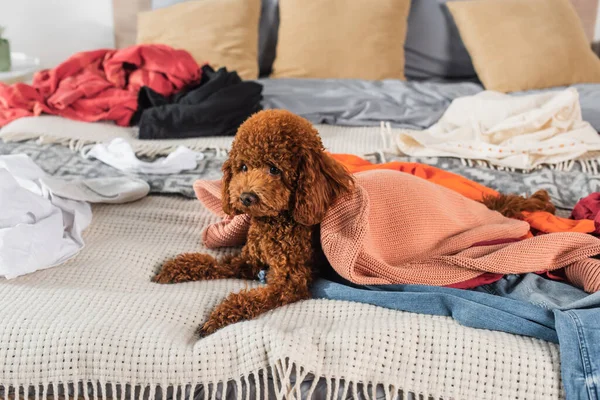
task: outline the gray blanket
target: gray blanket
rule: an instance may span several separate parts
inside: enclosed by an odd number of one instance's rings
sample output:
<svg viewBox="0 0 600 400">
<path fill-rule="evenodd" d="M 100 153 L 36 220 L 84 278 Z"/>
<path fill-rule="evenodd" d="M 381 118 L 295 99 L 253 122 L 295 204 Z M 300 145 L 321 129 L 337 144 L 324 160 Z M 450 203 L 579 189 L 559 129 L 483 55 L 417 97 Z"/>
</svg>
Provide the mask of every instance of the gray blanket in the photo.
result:
<svg viewBox="0 0 600 400">
<path fill-rule="evenodd" d="M 485 89 L 480 84 L 468 82 L 424 82 L 391 80 L 377 81 L 326 79 L 263 79 L 258 81 L 263 85 L 263 107 L 287 109 L 308 119 L 314 123 L 324 123 L 341 125 L 362 126 L 379 125 L 381 121 L 388 121 L 393 127 L 412 129 L 425 129 L 435 123 L 453 100 L 459 97 L 473 95 Z M 573 86 L 579 90 L 583 119 L 591 123 L 600 132 L 600 84 L 579 84 Z M 541 92 L 542 91 L 515 92 L 514 95 L 521 95 Z M 546 90 L 551 91 L 564 89 L 564 86 Z"/>
<path fill-rule="evenodd" d="M 584 173 L 576 167 L 570 172 L 558 171 L 545 168 L 526 174 L 517 172 L 501 171 L 478 167 L 469 167 L 462 164 L 460 160 L 451 158 L 421 158 L 401 157 L 386 155 L 386 161 L 395 161 L 418 162 L 431 165 L 455 173 L 504 193 L 530 194 L 536 190 L 543 189 L 548 190 L 557 208 L 570 209 L 583 197 L 600 190 L 600 177 L 595 177 Z M 48 144 L 40 145 L 33 141 L 17 143 L 4 143 L 0 141 L 0 155 L 22 153 L 28 154 L 36 163 L 50 175 L 71 179 L 121 176 L 123 173 L 99 161 L 84 158 L 64 146 Z M 195 197 L 192 187 L 193 182 L 198 179 L 212 180 L 221 178 L 221 167 L 224 160 L 207 152 L 207 157 L 196 170 L 170 175 L 136 175 L 149 183 L 153 194 L 177 194 L 189 197 Z M 374 162 L 382 162 L 380 158 Z"/>
</svg>

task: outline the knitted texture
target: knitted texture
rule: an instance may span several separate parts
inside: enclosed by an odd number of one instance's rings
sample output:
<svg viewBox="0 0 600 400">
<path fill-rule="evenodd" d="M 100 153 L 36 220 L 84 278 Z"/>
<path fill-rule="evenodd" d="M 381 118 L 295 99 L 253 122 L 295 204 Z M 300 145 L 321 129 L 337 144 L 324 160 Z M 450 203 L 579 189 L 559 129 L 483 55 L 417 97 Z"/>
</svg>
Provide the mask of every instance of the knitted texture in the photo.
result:
<svg viewBox="0 0 600 400">
<path fill-rule="evenodd" d="M 202 340 L 196 339 L 194 332 L 212 308 L 230 292 L 258 286 L 257 282 L 230 280 L 195 282 L 172 285 L 153 284 L 150 280 L 165 259 L 185 251 L 200 251 L 222 256 L 234 249 L 211 252 L 198 244 L 201 229 L 219 219 L 195 201 L 171 197 L 150 197 L 131 204 L 94 206 L 94 222 L 85 233 L 86 247 L 69 263 L 12 280 L 0 280 L 0 385 L 27 390 L 31 398 L 45 398 L 49 386 L 56 394 L 64 384 L 92 382 L 107 393 L 119 393 L 118 386 L 127 384 L 139 388 L 152 400 L 159 393 L 165 398 L 168 388 L 180 389 L 204 385 L 204 398 L 220 398 L 212 388 L 219 382 L 221 390 L 265 380 L 269 372 L 277 383 L 270 398 L 291 398 L 301 387 L 292 383 L 295 370 L 299 382 L 309 373 L 326 378 L 330 398 L 374 398 L 371 383 L 383 384 L 389 400 L 400 389 L 406 399 L 408 392 L 446 399 L 559 399 L 564 397 L 561 387 L 558 347 L 553 344 L 535 339 L 461 326 L 450 318 L 399 312 L 364 304 L 325 300 L 310 300 L 277 309 L 255 320 L 232 325 Z M 253 388 L 244 398 L 265 398 L 263 386 Z M 71 395 L 85 399 L 97 398 L 97 389 L 91 394 L 79 390 Z M 341 379 L 351 383 L 344 388 L 340 386 Z M 314 390 L 309 381 L 304 390 Z"/>
<path fill-rule="evenodd" d="M 471 180 L 461 175 L 425 164 L 413 162 L 404 162 L 394 161 L 376 164 L 355 155 L 345 154 L 330 154 L 333 158 L 344 165 L 350 173 L 355 173 L 378 169 L 393 170 L 407 173 L 452 190 L 472 200 L 481 201 L 486 197 L 501 195 L 498 191 Z M 545 233 L 560 232 L 570 232 L 591 233 L 596 231 L 594 221 L 589 219 L 568 220 L 568 213 L 562 217 L 558 216 L 559 212 L 554 215 L 544 211 L 523 212 L 524 220 L 530 224 L 531 230 Z M 531 191 L 530 186 L 526 190 Z"/>
<path fill-rule="evenodd" d="M 202 243 L 218 243 L 222 241 L 227 242 L 230 247 L 242 246 L 246 240 L 250 223 L 250 218 L 246 215 L 241 215 L 234 219 L 223 212 L 220 199 L 221 195 L 221 185 L 220 181 L 202 181 L 203 184 L 193 186 L 198 197 L 204 199 L 204 205 L 207 209 L 212 210 L 219 216 L 223 218 L 223 220 L 210 225 L 210 229 L 205 229 L 202 233 Z M 213 248 L 218 246 L 208 246 Z M 238 227 L 241 229 L 234 229 Z"/>
<path fill-rule="evenodd" d="M 509 219 L 494 211 L 447 188 L 402 172 L 387 170 L 373 170 L 356 174 L 357 190 L 339 199 L 328 211 L 320 227 L 323 251 L 332 267 L 343 277 L 357 284 L 422 284 L 444 286 L 466 281 L 487 272 L 513 274 L 553 270 L 565 267 L 572 281 L 591 293 L 600 289 L 600 260 L 588 258 L 600 253 L 600 240 L 588 234 L 568 232 L 552 233 L 529 238 L 515 243 L 484 245 L 491 242 L 518 240 L 526 236 L 531 228 L 527 222 Z M 207 246 L 211 248 L 233 245 L 226 240 L 231 237 L 238 239 L 248 223 L 247 219 L 235 217 L 216 227 L 211 226 L 203 237 Z M 209 207 L 219 203 L 197 188 L 216 184 L 199 182 L 195 186 L 200 200 Z"/>
</svg>

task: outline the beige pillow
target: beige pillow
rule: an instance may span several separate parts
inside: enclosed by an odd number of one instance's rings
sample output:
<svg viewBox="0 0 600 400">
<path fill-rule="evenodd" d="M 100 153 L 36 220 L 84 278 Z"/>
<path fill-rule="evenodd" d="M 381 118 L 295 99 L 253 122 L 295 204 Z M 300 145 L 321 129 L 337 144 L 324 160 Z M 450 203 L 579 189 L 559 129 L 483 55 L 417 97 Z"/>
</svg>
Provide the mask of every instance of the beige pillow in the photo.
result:
<svg viewBox="0 0 600 400">
<path fill-rule="evenodd" d="M 276 54 L 273 70 L 273 77 L 340 78 L 353 78 L 377 80 L 391 78 L 404 79 L 404 48 L 410 0 L 279 0 L 280 21 Z"/>
<path fill-rule="evenodd" d="M 175 48 L 188 50 L 199 63 L 207 63 L 216 68 L 224 66 L 229 70 L 235 70 L 244 79 L 256 79 L 258 75 L 258 28 L 261 4 L 261 0 L 197 0 L 176 4 L 165 8 L 139 13 L 137 43 L 156 43 L 165 44 Z"/>
<path fill-rule="evenodd" d="M 582 27 L 581 22 L 569 0 L 474 0 L 449 2 L 448 6 L 460 33 L 462 39 L 472 59 L 476 72 L 486 89 L 504 92 L 538 89 L 578 83 L 600 82 L 600 60 L 592 51 Z"/>
</svg>

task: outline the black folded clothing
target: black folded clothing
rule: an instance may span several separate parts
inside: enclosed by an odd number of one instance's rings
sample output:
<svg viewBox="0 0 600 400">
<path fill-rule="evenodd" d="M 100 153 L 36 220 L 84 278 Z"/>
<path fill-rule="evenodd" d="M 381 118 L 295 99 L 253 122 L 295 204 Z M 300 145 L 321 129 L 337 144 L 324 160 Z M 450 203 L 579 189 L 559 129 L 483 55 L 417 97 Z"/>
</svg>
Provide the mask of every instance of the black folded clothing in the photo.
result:
<svg viewBox="0 0 600 400">
<path fill-rule="evenodd" d="M 236 72 L 228 72 L 224 67 L 215 72 L 210 66 L 206 65 L 202 67 L 202 78 L 198 84 L 185 88 L 181 91 L 167 98 L 147 87 L 143 87 L 138 94 L 138 109 L 130 121 L 130 125 L 139 125 L 139 139 L 174 139 L 213 136 L 233 136 L 242 122 L 254 113 L 261 110 L 262 90 L 262 85 L 251 81 L 242 81 Z"/>
</svg>

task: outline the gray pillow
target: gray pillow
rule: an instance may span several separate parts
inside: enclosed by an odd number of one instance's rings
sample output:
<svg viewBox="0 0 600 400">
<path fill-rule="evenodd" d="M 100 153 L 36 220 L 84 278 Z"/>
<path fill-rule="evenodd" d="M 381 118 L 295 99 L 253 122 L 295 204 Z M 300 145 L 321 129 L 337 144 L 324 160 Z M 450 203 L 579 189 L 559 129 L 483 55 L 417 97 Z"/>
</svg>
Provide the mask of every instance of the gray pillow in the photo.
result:
<svg viewBox="0 0 600 400">
<path fill-rule="evenodd" d="M 261 15 L 259 25 L 259 47 L 258 51 L 259 57 L 259 73 L 261 77 L 268 76 L 272 71 L 273 63 L 275 59 L 278 34 L 279 20 L 279 11 L 278 0 L 262 0 Z"/>
<path fill-rule="evenodd" d="M 473 67 L 471 59 L 460 37 L 458 30 L 446 5 L 447 0 L 413 0 L 409 14 L 407 35 L 405 43 L 405 75 L 410 79 L 452 78 L 461 79 L 471 79 L 477 76 Z"/>
</svg>

